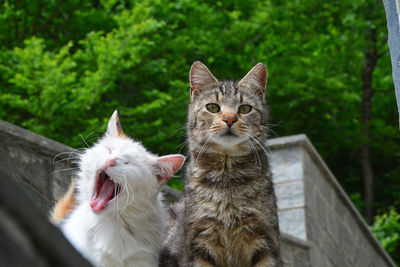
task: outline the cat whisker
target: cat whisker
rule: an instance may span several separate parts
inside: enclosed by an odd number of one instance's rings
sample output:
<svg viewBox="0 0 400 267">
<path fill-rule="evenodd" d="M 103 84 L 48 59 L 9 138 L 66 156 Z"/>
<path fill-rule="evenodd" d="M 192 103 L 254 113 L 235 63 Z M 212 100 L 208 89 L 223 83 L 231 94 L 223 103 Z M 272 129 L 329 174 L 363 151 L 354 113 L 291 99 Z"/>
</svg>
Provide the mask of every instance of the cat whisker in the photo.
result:
<svg viewBox="0 0 400 267">
<path fill-rule="evenodd" d="M 189 139 L 188 137 L 185 141 L 178 146 L 178 153 L 182 152 L 181 151 L 184 147 L 185 146 L 189 144 Z"/>
<path fill-rule="evenodd" d="M 63 171 L 78 170 L 79 168 L 80 167 L 76 167 L 72 168 L 68 168 L 57 170 L 54 171 L 49 174 L 52 175 L 59 172 Z"/>
<path fill-rule="evenodd" d="M 255 164 L 258 165 L 259 165 L 260 169 L 260 174 L 262 171 L 261 160 L 259 156 L 258 152 L 255 148 L 253 144 L 248 140 L 247 142 L 253 153 L 255 158 Z"/>
<path fill-rule="evenodd" d="M 276 137 L 280 137 L 278 135 L 272 128 L 263 126 L 261 127 L 263 128 L 268 132 L 266 133 L 270 132 Z"/>
<path fill-rule="evenodd" d="M 136 214 L 137 216 L 140 215 L 138 216 L 142 215 L 142 216 L 147 214 L 144 208 L 142 207 L 141 206 L 134 198 L 132 199 L 133 201 L 131 202 L 135 204 L 135 208 L 137 208 L 140 212 Z"/>
<path fill-rule="evenodd" d="M 194 141 L 194 137 L 190 137 L 188 134 L 186 140 L 181 144 L 185 144 L 189 145 L 191 140 L 192 142 Z M 197 134 L 201 134 L 207 132 L 207 130 L 202 130 L 204 131 L 201 131 Z M 201 141 L 204 137 L 204 135 L 201 139 L 194 143 L 197 145 L 197 143 Z"/>
<path fill-rule="evenodd" d="M 53 165 L 55 164 L 55 160 L 60 156 L 62 155 L 69 154 L 70 157 L 72 154 L 77 154 L 75 155 L 80 156 L 81 154 L 77 152 L 73 151 L 68 151 L 70 152 L 64 152 L 58 153 L 58 154 L 54 156 L 53 161 Z"/>
<path fill-rule="evenodd" d="M 205 135 L 202 137 L 193 144 L 193 148 L 198 146 L 203 140 L 207 139 L 207 137 L 209 136 Z"/>
<path fill-rule="evenodd" d="M 251 123 L 257 127 L 259 127 L 267 131 L 268 132 L 272 132 L 275 137 L 279 137 L 277 133 L 272 129 L 272 127 L 277 126 L 280 126 L 281 128 L 285 128 L 281 126 L 276 124 L 266 124 L 266 126 L 257 124 L 258 123 L 250 122 Z M 269 126 L 273 126 L 271 127 Z"/>
<path fill-rule="evenodd" d="M 130 204 L 131 194 L 130 188 L 131 189 L 128 185 L 127 181 L 126 176 L 124 176 L 123 183 L 123 187 L 126 194 L 126 200 L 124 205 L 119 215 L 120 217 L 122 214 Z M 133 199 L 133 196 L 132 197 Z"/>
<path fill-rule="evenodd" d="M 128 196 L 127 201 L 125 209 L 134 202 L 136 201 L 135 198 L 136 200 L 133 189 L 131 187 L 127 182 L 126 180 L 125 185 L 126 186 L 129 193 L 128 192 L 129 198 Z"/>
<path fill-rule="evenodd" d="M 268 153 L 264 147 L 265 147 L 265 145 L 263 146 L 255 137 L 248 133 L 244 133 L 247 135 L 259 145 L 264 152 L 267 157 L 268 157 L 268 154 L 269 156 L 271 152 Z"/>
<path fill-rule="evenodd" d="M 67 161 L 67 165 L 69 162 L 68 161 L 72 159 L 69 157 L 67 158 L 62 159 L 55 161 L 53 161 L 53 165 L 54 165 L 61 162 L 66 161 Z M 73 159 L 76 160 L 78 159 Z"/>
<path fill-rule="evenodd" d="M 96 133 L 101 133 L 101 135 L 104 135 L 105 132 L 103 131 L 96 130 L 91 132 L 86 136 L 85 140 L 86 139 L 87 139 L 92 135 Z M 99 138 L 99 136 L 95 137 L 98 138 Z"/>
<path fill-rule="evenodd" d="M 197 162 L 201 155 L 203 151 L 203 150 L 209 143 L 212 139 L 213 137 L 213 136 L 212 134 L 201 148 L 200 151 L 197 156 L 195 161 L 195 165 L 197 165 Z"/>
<path fill-rule="evenodd" d="M 264 145 L 263 147 L 268 150 L 268 155 L 271 155 L 272 153 L 272 152 L 268 146 L 266 145 L 265 141 L 261 140 L 260 137 L 259 137 L 255 135 L 252 136 L 257 139 L 261 144 L 265 144 Z"/>
<path fill-rule="evenodd" d="M 79 135 L 88 148 L 90 147 L 88 143 L 86 141 L 80 133 Z"/>
<path fill-rule="evenodd" d="M 70 153 L 67 159 L 67 165 L 69 165 L 69 160 L 73 157 L 71 156 L 75 154 L 72 153 Z M 73 162 L 74 165 L 74 162 L 78 162 L 79 160 L 79 156 L 81 155 L 74 153 L 77 155 L 76 158 L 73 158 L 74 161 Z M 64 161 L 65 159 L 61 160 L 57 161 L 59 162 Z M 53 159 L 53 164 L 55 164 L 54 160 Z"/>
<path fill-rule="evenodd" d="M 285 128 L 285 127 L 279 124 L 277 124 L 267 123 L 266 126 L 270 126 L 275 127 Z"/>
<path fill-rule="evenodd" d="M 92 138 L 88 140 L 87 141 L 91 143 L 95 143 L 101 139 L 101 137 L 96 137 Z"/>
<path fill-rule="evenodd" d="M 74 148 L 74 151 L 84 152 L 88 149 L 85 147 L 81 147 L 77 148 Z"/>
<path fill-rule="evenodd" d="M 186 130 L 186 125 L 184 125 L 184 126 L 179 128 L 175 130 L 175 133 L 181 130 Z"/>
<path fill-rule="evenodd" d="M 210 129 L 221 129 L 222 127 L 218 125 L 213 125 L 215 126 L 211 126 Z"/>
<path fill-rule="evenodd" d="M 198 143 L 199 143 L 206 137 L 208 136 L 206 135 L 202 136 L 201 138 L 196 141 L 195 142 L 195 138 L 193 137 L 188 136 L 187 143 L 190 144 L 190 141 L 194 142 L 194 146 L 198 145 Z M 207 131 L 203 131 L 201 133 L 205 132 Z"/>
<path fill-rule="evenodd" d="M 129 206 L 135 201 L 135 197 L 133 193 L 133 191 L 130 186 L 129 186 L 127 182 L 125 182 L 125 186 L 127 187 L 128 196 L 126 200 L 125 205 L 123 209 L 124 210 Z"/>
<path fill-rule="evenodd" d="M 119 204 L 118 205 L 119 199 L 119 197 L 116 197 L 114 203 L 113 201 L 113 205 L 116 207 L 113 209 L 114 216 L 117 217 L 116 215 L 118 214 L 118 210 Z M 114 190 L 114 195 L 116 196 L 117 191 L 117 187 L 115 185 Z"/>
</svg>

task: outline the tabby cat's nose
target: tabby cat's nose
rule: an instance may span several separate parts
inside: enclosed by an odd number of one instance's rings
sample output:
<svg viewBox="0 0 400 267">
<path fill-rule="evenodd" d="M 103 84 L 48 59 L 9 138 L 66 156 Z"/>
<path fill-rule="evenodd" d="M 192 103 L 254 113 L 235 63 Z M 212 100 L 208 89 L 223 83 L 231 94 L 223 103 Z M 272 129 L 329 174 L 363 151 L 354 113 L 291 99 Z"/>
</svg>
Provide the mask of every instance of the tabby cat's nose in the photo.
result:
<svg viewBox="0 0 400 267">
<path fill-rule="evenodd" d="M 226 123 L 228 127 L 230 127 L 237 121 L 237 117 L 233 115 L 228 115 L 223 117 L 223 121 Z"/>
</svg>

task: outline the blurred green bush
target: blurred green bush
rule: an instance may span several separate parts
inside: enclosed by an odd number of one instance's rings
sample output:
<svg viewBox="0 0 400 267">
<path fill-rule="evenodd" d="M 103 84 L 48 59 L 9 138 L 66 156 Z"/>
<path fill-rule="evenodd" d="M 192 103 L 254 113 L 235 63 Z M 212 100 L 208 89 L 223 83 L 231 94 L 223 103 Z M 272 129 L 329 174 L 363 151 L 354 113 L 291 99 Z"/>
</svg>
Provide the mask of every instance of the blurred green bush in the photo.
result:
<svg viewBox="0 0 400 267">
<path fill-rule="evenodd" d="M 372 231 L 375 235 L 381 244 L 383 248 L 384 248 L 398 264 L 400 260 L 400 214 L 393 208 L 391 211 L 375 217 L 375 221 L 371 228 Z"/>
</svg>

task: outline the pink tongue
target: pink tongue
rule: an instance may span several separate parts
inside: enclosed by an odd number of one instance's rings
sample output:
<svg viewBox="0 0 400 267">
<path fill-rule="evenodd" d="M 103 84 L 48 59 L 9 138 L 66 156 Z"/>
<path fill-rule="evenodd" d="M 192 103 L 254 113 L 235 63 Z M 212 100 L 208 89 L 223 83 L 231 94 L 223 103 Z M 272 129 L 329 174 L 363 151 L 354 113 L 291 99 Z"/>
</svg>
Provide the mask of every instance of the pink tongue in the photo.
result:
<svg viewBox="0 0 400 267">
<path fill-rule="evenodd" d="M 103 210 L 108 202 L 113 198 L 113 194 L 115 189 L 115 183 L 109 179 L 106 179 L 101 188 L 99 193 L 93 197 L 91 202 L 90 205 L 93 211 L 97 212 Z"/>
</svg>

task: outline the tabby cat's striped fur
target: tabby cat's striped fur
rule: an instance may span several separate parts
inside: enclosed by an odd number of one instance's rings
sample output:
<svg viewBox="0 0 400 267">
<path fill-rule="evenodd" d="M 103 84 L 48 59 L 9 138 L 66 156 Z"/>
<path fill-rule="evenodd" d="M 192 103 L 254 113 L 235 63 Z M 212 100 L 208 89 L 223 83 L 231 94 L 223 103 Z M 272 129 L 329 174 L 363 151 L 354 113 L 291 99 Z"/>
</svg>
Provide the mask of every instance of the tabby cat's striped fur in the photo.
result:
<svg viewBox="0 0 400 267">
<path fill-rule="evenodd" d="M 162 266 L 206 266 L 282 266 L 280 255 L 280 239 L 274 190 L 265 145 L 267 134 L 267 122 L 268 112 L 265 103 L 265 91 L 267 76 L 265 65 L 259 62 L 240 82 L 218 81 L 202 62 L 195 62 L 190 70 L 191 93 L 187 128 L 189 136 L 190 162 L 188 167 L 184 201 L 177 205 L 182 211 L 172 209 L 173 220 L 161 257 Z"/>
</svg>

